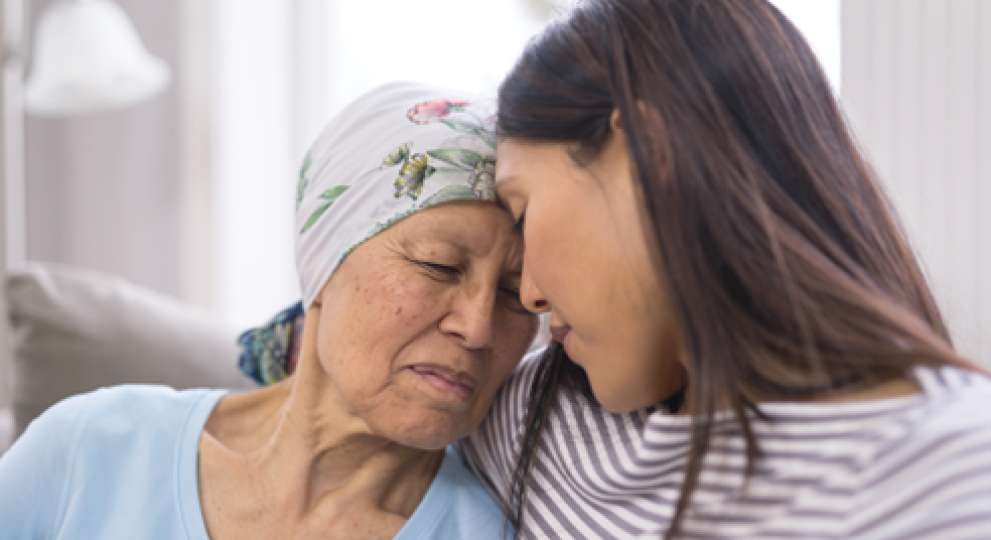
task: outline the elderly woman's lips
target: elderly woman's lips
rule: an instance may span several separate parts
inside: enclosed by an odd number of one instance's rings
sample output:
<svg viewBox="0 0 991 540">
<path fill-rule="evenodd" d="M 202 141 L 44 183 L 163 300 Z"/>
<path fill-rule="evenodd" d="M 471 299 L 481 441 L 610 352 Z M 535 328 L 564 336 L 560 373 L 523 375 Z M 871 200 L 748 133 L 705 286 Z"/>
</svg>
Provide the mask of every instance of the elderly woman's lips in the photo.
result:
<svg viewBox="0 0 991 540">
<path fill-rule="evenodd" d="M 477 384 L 470 376 L 458 373 L 452 370 L 436 366 L 424 365 L 417 365 L 410 368 L 410 369 L 433 387 L 441 391 L 454 393 L 460 398 L 465 401 L 469 400 L 475 392 Z"/>
</svg>

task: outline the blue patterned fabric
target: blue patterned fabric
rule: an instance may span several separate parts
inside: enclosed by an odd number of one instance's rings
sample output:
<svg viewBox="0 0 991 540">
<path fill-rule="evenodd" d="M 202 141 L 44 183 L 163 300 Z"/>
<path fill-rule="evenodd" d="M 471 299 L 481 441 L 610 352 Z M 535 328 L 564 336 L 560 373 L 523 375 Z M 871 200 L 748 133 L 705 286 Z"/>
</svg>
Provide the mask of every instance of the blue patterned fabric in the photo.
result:
<svg viewBox="0 0 991 540">
<path fill-rule="evenodd" d="M 246 331 L 237 340 L 242 349 L 238 365 L 241 371 L 262 385 L 270 385 L 281 381 L 288 377 L 295 369 L 300 347 L 305 313 L 300 301 L 277 314 L 270 322 L 260 327 Z"/>
</svg>

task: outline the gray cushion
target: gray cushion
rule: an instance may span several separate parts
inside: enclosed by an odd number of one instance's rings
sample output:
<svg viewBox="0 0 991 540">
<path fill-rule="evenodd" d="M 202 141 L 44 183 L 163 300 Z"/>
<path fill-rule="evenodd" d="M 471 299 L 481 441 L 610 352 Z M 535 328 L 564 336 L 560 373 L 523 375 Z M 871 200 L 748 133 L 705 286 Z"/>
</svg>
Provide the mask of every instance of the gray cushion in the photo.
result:
<svg viewBox="0 0 991 540">
<path fill-rule="evenodd" d="M 254 385 L 237 370 L 236 329 L 227 327 L 205 313 L 189 307 L 173 299 L 129 283 L 119 278 L 94 271 L 53 264 L 32 263 L 22 270 L 10 273 L 6 282 L 13 337 L 12 391 L 15 433 L 19 435 L 33 418 L 64 397 L 106 386 L 125 383 L 150 383 L 182 388 L 197 387 L 246 388 Z"/>
</svg>

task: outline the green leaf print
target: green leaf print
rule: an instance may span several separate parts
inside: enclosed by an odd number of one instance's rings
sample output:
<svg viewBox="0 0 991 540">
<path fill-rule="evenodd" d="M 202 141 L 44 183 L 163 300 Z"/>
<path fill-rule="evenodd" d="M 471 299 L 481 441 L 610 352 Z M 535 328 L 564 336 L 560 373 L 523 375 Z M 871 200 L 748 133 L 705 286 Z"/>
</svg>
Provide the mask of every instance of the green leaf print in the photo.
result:
<svg viewBox="0 0 991 540">
<path fill-rule="evenodd" d="M 487 145 L 494 150 L 496 147 L 497 141 L 495 133 L 493 131 L 482 128 L 478 129 L 478 135 L 481 140 Z"/>
<path fill-rule="evenodd" d="M 444 149 L 440 150 L 432 150 L 426 152 L 429 156 L 460 168 L 467 170 L 473 170 L 480 162 L 484 161 L 485 156 L 475 151 L 464 149 Z"/>
<path fill-rule="evenodd" d="M 327 211 L 340 195 L 344 193 L 348 188 L 350 186 L 334 186 L 320 195 L 320 198 L 324 199 L 327 201 L 319 206 L 311 215 L 305 223 L 300 231 L 300 235 L 305 232 L 314 225 L 319 218 Z"/>
<path fill-rule="evenodd" d="M 474 135 L 483 128 L 478 124 L 466 122 L 460 120 L 446 119 L 440 122 L 457 132 Z"/>
<path fill-rule="evenodd" d="M 334 186 L 324 192 L 319 197 L 330 201 L 331 203 L 348 189 L 349 186 L 340 185 L 338 186 Z"/>
<path fill-rule="evenodd" d="M 458 200 L 475 200 L 477 198 L 473 190 L 467 186 L 456 185 L 454 186 L 448 186 L 442 189 L 421 203 L 420 208 L 427 208 L 441 203 Z"/>
<path fill-rule="evenodd" d="M 299 180 L 297 186 L 296 210 L 298 210 L 303 198 L 308 182 L 305 177 L 307 172 L 311 165 L 311 156 L 308 151 L 304 158 L 304 161 L 301 167 L 299 175 Z"/>
<path fill-rule="evenodd" d="M 403 169 L 408 163 L 410 158 L 412 142 L 408 142 L 399 146 L 383 159 L 382 163 L 377 167 L 359 176 L 356 180 L 360 180 L 374 173 L 399 164 Z"/>
<path fill-rule="evenodd" d="M 479 137 L 484 143 L 493 148 L 496 148 L 496 138 L 494 133 L 484 127 L 480 124 L 474 124 L 457 120 L 446 119 L 440 122 L 457 132 Z"/>
</svg>

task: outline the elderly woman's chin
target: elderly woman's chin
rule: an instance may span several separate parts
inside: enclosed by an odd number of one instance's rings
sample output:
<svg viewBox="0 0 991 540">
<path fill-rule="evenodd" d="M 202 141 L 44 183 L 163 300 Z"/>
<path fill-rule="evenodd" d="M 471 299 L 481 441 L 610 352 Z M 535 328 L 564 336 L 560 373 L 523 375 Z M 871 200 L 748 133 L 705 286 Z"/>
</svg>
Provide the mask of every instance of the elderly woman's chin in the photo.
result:
<svg viewBox="0 0 991 540">
<path fill-rule="evenodd" d="M 334 387 L 342 402 L 351 417 L 358 419 L 366 425 L 369 433 L 405 446 L 426 450 L 440 449 L 473 431 L 485 416 L 501 383 L 516 364 L 514 357 L 507 357 L 505 362 L 471 358 L 463 352 L 446 357 L 435 352 L 429 359 L 411 361 L 377 362 L 367 357 L 362 377 L 336 373 Z M 370 367 L 375 363 L 397 366 L 383 373 Z M 381 373 L 381 378 L 375 377 L 375 373 Z"/>
<path fill-rule="evenodd" d="M 426 403 L 421 402 L 398 408 L 393 414 L 393 418 L 372 426 L 379 436 L 402 445 L 423 450 L 435 450 L 443 448 L 453 441 L 470 434 L 482 419 L 466 414 L 454 414 L 449 411 L 433 407 Z"/>
<path fill-rule="evenodd" d="M 382 436 L 404 445 L 425 450 L 441 449 L 452 441 L 467 435 L 480 423 L 491 405 L 494 395 L 494 389 L 479 389 L 463 393 L 433 386 L 436 382 L 417 372 L 417 368 L 409 368 L 402 376 L 407 379 L 396 385 L 396 393 L 402 396 L 395 404 L 384 408 L 382 412 L 370 416 L 374 426 L 381 430 Z"/>
</svg>

